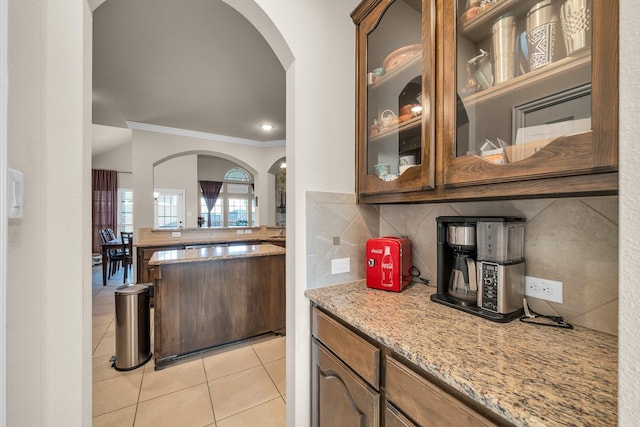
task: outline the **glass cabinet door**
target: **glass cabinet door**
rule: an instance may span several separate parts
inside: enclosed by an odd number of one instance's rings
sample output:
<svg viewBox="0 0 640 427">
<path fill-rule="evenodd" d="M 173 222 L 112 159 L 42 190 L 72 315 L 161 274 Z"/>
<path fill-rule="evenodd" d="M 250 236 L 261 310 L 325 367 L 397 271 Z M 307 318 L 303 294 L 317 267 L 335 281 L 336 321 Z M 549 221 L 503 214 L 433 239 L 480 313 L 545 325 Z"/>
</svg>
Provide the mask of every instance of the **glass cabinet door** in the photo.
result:
<svg viewBox="0 0 640 427">
<path fill-rule="evenodd" d="M 617 161 L 617 130 L 613 131 L 610 122 L 617 119 L 617 76 L 613 85 L 609 81 L 611 70 L 617 72 L 617 35 L 608 30 L 611 19 L 618 21 L 607 8 L 618 1 L 584 0 L 443 0 L 445 31 L 444 69 L 454 71 L 444 78 L 445 114 L 444 184 L 450 186 L 512 181 L 525 178 L 575 175 L 613 168 Z"/>
<path fill-rule="evenodd" d="M 430 150 L 431 137 L 426 130 L 430 121 L 433 86 L 432 79 L 425 85 L 425 75 L 432 74 L 430 62 L 422 60 L 432 52 L 423 42 L 423 0 L 383 0 L 358 25 L 358 185 L 360 194 L 370 194 L 419 190 L 433 186 L 432 171 L 433 156 Z"/>
</svg>

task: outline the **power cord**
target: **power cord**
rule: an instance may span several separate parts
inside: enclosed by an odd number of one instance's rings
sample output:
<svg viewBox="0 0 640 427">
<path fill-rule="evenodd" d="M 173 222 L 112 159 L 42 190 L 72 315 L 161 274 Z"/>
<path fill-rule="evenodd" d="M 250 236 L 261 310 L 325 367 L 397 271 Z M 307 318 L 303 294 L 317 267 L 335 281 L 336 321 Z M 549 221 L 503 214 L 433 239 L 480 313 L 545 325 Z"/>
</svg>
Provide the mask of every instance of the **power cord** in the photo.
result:
<svg viewBox="0 0 640 427">
<path fill-rule="evenodd" d="M 543 315 L 535 312 L 529 308 L 526 298 L 523 298 L 523 306 L 525 314 L 524 316 L 520 317 L 520 321 L 524 323 L 533 324 L 543 326 L 556 327 L 568 329 L 573 329 L 573 326 L 564 320 L 562 316 L 555 316 Z"/>
<path fill-rule="evenodd" d="M 412 278 L 411 283 L 420 283 L 424 284 L 428 286 L 433 286 L 430 281 L 431 280 L 420 277 L 421 276 L 421 272 L 420 271 L 416 266 L 412 266 L 409 270 L 410 275 L 411 274 Z"/>
</svg>

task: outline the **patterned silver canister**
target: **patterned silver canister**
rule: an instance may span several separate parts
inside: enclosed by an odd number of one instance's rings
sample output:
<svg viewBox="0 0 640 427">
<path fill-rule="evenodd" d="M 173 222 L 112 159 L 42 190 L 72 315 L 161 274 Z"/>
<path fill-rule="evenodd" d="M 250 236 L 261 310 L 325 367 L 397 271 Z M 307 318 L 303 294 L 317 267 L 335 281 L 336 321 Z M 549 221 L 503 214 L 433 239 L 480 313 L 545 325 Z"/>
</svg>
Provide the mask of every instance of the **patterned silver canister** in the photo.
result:
<svg viewBox="0 0 640 427">
<path fill-rule="evenodd" d="M 554 61 L 555 47 L 558 20 L 557 16 L 554 12 L 553 2 L 550 0 L 545 0 L 537 3 L 530 9 L 527 15 L 527 36 L 529 51 L 529 56 L 530 68 L 532 71 Z"/>
<path fill-rule="evenodd" d="M 567 55 L 571 55 L 591 46 L 591 0 L 566 0 L 561 7 L 560 16 L 561 24 Z"/>
</svg>

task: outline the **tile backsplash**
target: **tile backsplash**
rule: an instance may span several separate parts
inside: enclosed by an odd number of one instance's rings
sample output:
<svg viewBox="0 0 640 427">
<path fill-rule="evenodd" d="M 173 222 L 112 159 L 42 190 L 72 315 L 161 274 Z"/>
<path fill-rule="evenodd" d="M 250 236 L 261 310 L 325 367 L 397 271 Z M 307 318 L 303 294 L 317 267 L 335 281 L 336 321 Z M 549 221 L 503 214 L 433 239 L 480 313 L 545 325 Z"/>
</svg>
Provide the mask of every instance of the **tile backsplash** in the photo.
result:
<svg viewBox="0 0 640 427">
<path fill-rule="evenodd" d="M 318 192 L 308 192 L 306 199 L 307 223 L 307 286 L 312 288 L 365 278 L 365 243 L 370 238 L 390 235 L 407 237 L 412 240 L 414 265 L 420 270 L 422 276 L 436 282 L 436 216 L 478 215 L 521 216 L 526 218 L 525 243 L 526 275 L 563 282 L 563 305 L 528 297 L 531 308 L 537 312 L 562 316 L 570 323 L 616 335 L 618 330 L 618 196 L 600 197 L 427 204 L 393 205 L 356 205 L 355 195 Z M 350 257 L 350 272 L 331 276 L 331 259 Z"/>
</svg>

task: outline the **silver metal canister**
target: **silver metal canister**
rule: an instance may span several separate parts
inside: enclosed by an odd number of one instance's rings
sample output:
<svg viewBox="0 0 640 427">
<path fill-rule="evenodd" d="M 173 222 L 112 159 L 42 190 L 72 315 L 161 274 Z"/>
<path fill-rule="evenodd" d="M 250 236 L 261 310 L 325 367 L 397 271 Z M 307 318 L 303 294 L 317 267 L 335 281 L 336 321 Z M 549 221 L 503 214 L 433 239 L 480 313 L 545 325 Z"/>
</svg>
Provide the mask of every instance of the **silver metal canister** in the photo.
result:
<svg viewBox="0 0 640 427">
<path fill-rule="evenodd" d="M 511 15 L 507 15 L 499 18 L 492 26 L 492 44 L 493 50 L 492 55 L 494 79 L 494 84 L 499 84 L 514 78 L 515 62 L 516 23 L 515 17 Z"/>
<path fill-rule="evenodd" d="M 591 46 L 591 0 L 566 0 L 561 7 L 560 14 L 561 24 L 567 55 L 571 55 Z"/>
<path fill-rule="evenodd" d="M 545 0 L 537 3 L 530 9 L 527 15 L 527 36 L 529 51 L 530 70 L 534 70 L 554 61 L 557 26 L 557 16 L 554 12 L 553 4 L 552 0 Z"/>
</svg>

